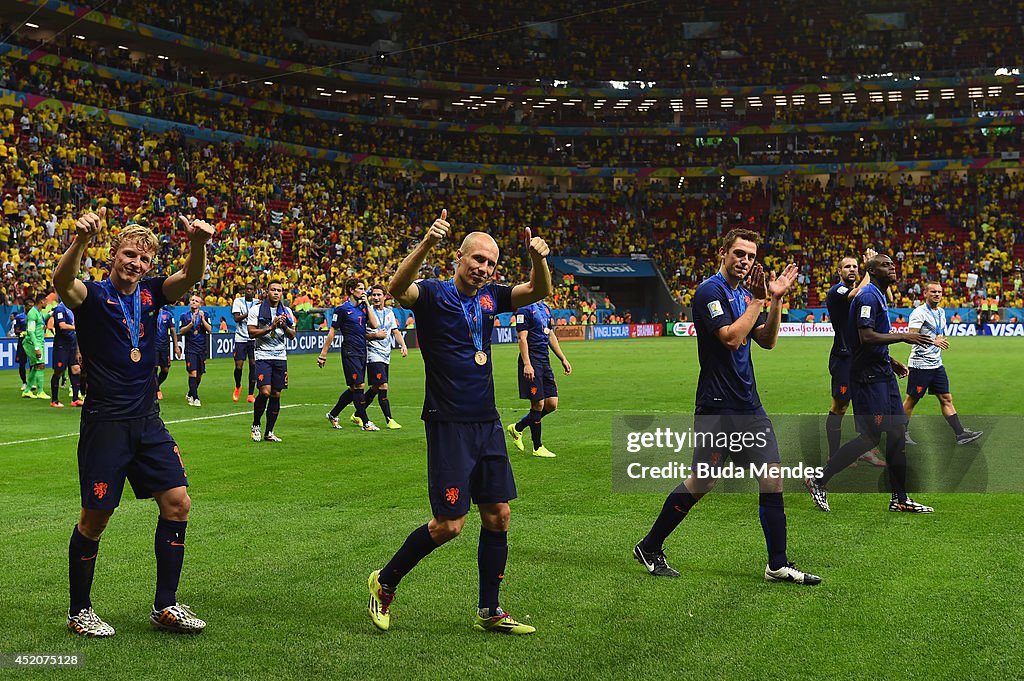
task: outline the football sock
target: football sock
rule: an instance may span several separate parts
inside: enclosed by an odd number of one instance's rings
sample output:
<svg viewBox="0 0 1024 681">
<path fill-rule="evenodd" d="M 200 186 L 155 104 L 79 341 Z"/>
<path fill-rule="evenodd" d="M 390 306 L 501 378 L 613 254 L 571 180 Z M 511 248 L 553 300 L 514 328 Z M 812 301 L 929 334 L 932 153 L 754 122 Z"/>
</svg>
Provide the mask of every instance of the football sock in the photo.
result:
<svg viewBox="0 0 1024 681">
<path fill-rule="evenodd" d="M 759 496 L 759 515 L 767 547 L 769 569 L 776 570 L 788 564 L 787 549 L 787 531 L 783 497 L 782 493 L 767 493 L 761 492 Z"/>
<path fill-rule="evenodd" d="M 521 433 L 527 429 L 531 423 L 533 410 L 530 410 L 516 423 L 514 427 L 516 431 Z"/>
<path fill-rule="evenodd" d="M 157 583 L 154 604 L 155 611 L 176 604 L 176 593 L 180 579 L 184 556 L 185 536 L 187 521 L 171 521 L 159 516 L 156 528 L 154 542 L 156 561 Z"/>
<path fill-rule="evenodd" d="M 964 428 L 961 424 L 957 413 L 945 417 L 950 426 L 954 430 L 955 435 L 959 435 L 964 432 Z"/>
<path fill-rule="evenodd" d="M 253 396 L 256 382 L 256 376 L 255 367 L 253 363 L 249 361 L 248 386 L 248 394 Z"/>
<path fill-rule="evenodd" d="M 388 397 L 388 389 L 377 389 L 378 398 L 378 402 L 384 415 L 386 422 L 392 421 L 392 414 Z"/>
<path fill-rule="evenodd" d="M 76 524 L 69 542 L 69 577 L 70 599 L 70 612 L 73 616 L 83 609 L 91 607 L 90 593 L 94 574 L 99 541 L 94 541 L 82 535 Z"/>
<path fill-rule="evenodd" d="M 531 411 L 531 419 L 529 424 L 533 446 L 535 450 L 542 446 L 541 431 L 541 423 L 542 413 Z"/>
<path fill-rule="evenodd" d="M 28 370 L 28 388 L 30 389 L 34 388 L 38 391 L 42 392 L 42 371 L 33 367 Z"/>
<path fill-rule="evenodd" d="M 351 403 L 353 399 L 352 390 L 348 389 L 343 393 L 341 394 L 334 408 L 332 408 L 330 412 L 332 416 L 337 417 L 347 405 Z"/>
<path fill-rule="evenodd" d="M 280 408 L 280 396 L 270 395 L 267 408 L 267 421 L 266 426 L 267 432 L 272 432 L 279 414 Z"/>
<path fill-rule="evenodd" d="M 260 424 L 269 399 L 269 397 L 261 393 L 256 395 L 254 403 L 254 415 L 253 426 L 259 426 Z"/>
<path fill-rule="evenodd" d="M 889 431 L 886 436 L 886 463 L 891 489 L 899 501 L 905 501 L 907 496 L 906 487 L 907 465 L 905 435 L 905 431 L 898 432 L 898 436 L 894 431 Z"/>
<path fill-rule="evenodd" d="M 360 388 L 361 389 L 352 389 L 353 396 L 352 399 L 355 409 L 355 415 L 362 420 L 364 424 L 369 420 L 366 410 L 367 404 L 365 399 L 364 390 Z"/>
<path fill-rule="evenodd" d="M 71 372 L 70 376 L 70 380 L 72 388 L 73 396 L 72 394 L 73 400 L 77 400 L 80 398 L 81 388 L 81 381 L 80 374 L 75 373 Z"/>
<path fill-rule="evenodd" d="M 234 378 L 236 389 L 240 389 L 241 386 L 242 368 L 236 366 L 234 370 Z"/>
<path fill-rule="evenodd" d="M 688 491 L 684 485 L 680 484 L 666 499 L 659 515 L 649 532 L 641 542 L 641 548 L 645 551 L 658 551 L 662 550 L 664 540 L 671 534 L 687 515 L 698 500 Z"/>
<path fill-rule="evenodd" d="M 397 587 L 401 579 L 418 564 L 417 563 L 438 547 L 431 536 L 426 523 L 412 532 L 389 562 L 380 572 L 379 579 L 381 585 L 393 590 Z"/>
<path fill-rule="evenodd" d="M 489 608 L 492 613 L 498 606 L 498 597 L 500 585 L 504 575 L 508 555 L 507 532 L 498 532 L 482 527 L 478 547 L 479 591 L 479 608 Z"/>
<path fill-rule="evenodd" d="M 379 390 L 377 386 L 371 386 L 364 394 L 367 408 L 372 404 L 375 398 L 378 394 Z"/>
<path fill-rule="evenodd" d="M 842 425 L 843 415 L 834 413 L 830 411 L 827 416 L 825 425 L 828 447 L 828 451 L 829 457 L 833 456 L 840 446 L 842 431 Z"/>
<path fill-rule="evenodd" d="M 158 375 L 158 387 L 162 385 L 162 384 L 167 378 L 169 374 L 169 370 L 167 369 L 161 368 Z"/>
<path fill-rule="evenodd" d="M 60 388 L 60 378 L 61 378 L 58 374 L 54 373 L 51 377 L 50 386 L 51 390 L 50 391 L 51 399 L 56 402 L 59 401 L 58 396 Z"/>
<path fill-rule="evenodd" d="M 22 364 L 19 364 L 19 375 L 21 379 L 22 384 L 27 385 L 26 365 Z"/>
<path fill-rule="evenodd" d="M 816 481 L 824 487 L 833 476 L 845 469 L 862 455 L 873 448 L 875 444 L 858 436 L 840 447 L 834 454 L 830 456 L 821 476 Z"/>
<path fill-rule="evenodd" d="M 194 398 L 197 396 L 196 389 L 197 391 L 197 378 L 193 376 L 189 376 L 188 381 L 188 396 Z"/>
</svg>

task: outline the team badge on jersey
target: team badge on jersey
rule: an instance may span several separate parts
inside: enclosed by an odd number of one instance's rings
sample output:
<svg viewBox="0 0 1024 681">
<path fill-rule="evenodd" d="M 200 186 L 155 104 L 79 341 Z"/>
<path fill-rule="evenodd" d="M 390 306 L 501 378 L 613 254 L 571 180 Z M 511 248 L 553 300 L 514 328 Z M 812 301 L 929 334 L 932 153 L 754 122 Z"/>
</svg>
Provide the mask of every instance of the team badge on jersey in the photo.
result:
<svg viewBox="0 0 1024 681">
<path fill-rule="evenodd" d="M 712 318 L 714 318 L 723 314 L 724 314 L 723 308 L 720 301 L 714 300 L 709 302 L 707 306 L 710 314 Z"/>
</svg>

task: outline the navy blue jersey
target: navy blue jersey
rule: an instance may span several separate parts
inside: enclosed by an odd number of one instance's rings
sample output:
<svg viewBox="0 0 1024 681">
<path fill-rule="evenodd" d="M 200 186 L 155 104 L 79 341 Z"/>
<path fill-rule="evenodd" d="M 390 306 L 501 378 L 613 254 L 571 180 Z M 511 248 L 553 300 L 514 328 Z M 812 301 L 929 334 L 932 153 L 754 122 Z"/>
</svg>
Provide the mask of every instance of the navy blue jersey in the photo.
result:
<svg viewBox="0 0 1024 681">
<path fill-rule="evenodd" d="M 490 356 L 491 335 L 494 317 L 499 313 L 511 311 L 511 287 L 497 284 L 487 284 L 477 293 L 481 319 L 475 320 L 473 324 L 482 324 L 482 349 L 487 355 L 486 364 L 478 365 L 474 360 L 476 349 L 472 337 L 466 310 L 473 307 L 472 300 L 458 292 L 452 281 L 422 280 L 418 282 L 419 296 L 412 309 L 415 313 L 417 336 L 425 367 L 425 397 L 421 419 L 432 421 L 455 421 L 468 422 L 491 421 L 499 418 L 495 406 L 492 367 Z"/>
<path fill-rule="evenodd" d="M 366 350 L 366 308 L 364 304 L 355 305 L 351 301 L 347 301 L 341 305 L 335 308 L 332 327 L 343 335 L 341 352 L 348 357 L 362 357 L 365 364 Z"/>
<path fill-rule="evenodd" d="M 696 332 L 700 368 L 696 396 L 696 406 L 715 409 L 751 410 L 761 407 L 750 354 L 751 336 L 754 330 L 765 323 L 766 315 L 761 314 L 742 345 L 735 351 L 731 351 L 718 339 L 717 330 L 733 323 L 742 316 L 753 297 L 750 291 L 741 286 L 732 289 L 720 272 L 700 284 L 692 301 L 692 307 Z"/>
<path fill-rule="evenodd" d="M 199 318 L 205 319 L 209 321 L 208 316 L 201 309 L 195 314 L 196 322 L 190 331 L 184 334 L 185 340 L 184 352 L 194 354 L 206 354 L 206 344 L 208 334 L 205 327 Z M 186 326 L 193 321 L 193 315 L 190 309 L 182 314 L 179 320 L 179 333 L 181 328 Z"/>
<path fill-rule="evenodd" d="M 24 310 L 16 314 L 10 331 L 10 335 L 19 338 L 27 331 L 27 314 Z"/>
<path fill-rule="evenodd" d="M 834 332 L 834 340 L 830 355 L 834 357 L 851 357 L 851 351 L 847 342 L 846 328 L 848 323 L 850 304 L 849 293 L 853 289 L 842 282 L 838 282 L 830 288 L 826 297 L 826 305 Z"/>
<path fill-rule="evenodd" d="M 528 306 L 520 308 L 515 312 L 515 328 L 517 333 L 527 330 L 527 339 L 528 353 L 532 364 L 549 364 L 549 335 L 552 331 L 552 316 L 549 306 L 541 300 Z"/>
<path fill-rule="evenodd" d="M 129 330 L 118 294 L 108 282 L 85 282 L 88 293 L 82 304 L 75 309 L 77 335 L 85 369 L 89 377 L 89 388 L 83 412 L 83 420 L 119 420 L 146 416 L 160 411 L 155 400 L 156 388 L 156 313 L 167 301 L 162 290 L 165 277 L 142 280 L 139 285 L 142 321 L 139 336 L 140 362 L 134 362 L 129 358 L 132 347 Z M 132 314 L 132 297 L 120 296 L 125 308 Z"/>
<path fill-rule="evenodd" d="M 54 322 L 54 347 L 65 349 L 74 347 L 76 343 L 76 331 L 65 331 L 60 328 L 61 323 L 75 325 L 75 317 L 71 310 L 61 303 L 54 308 L 52 315 Z"/>
<path fill-rule="evenodd" d="M 169 348 L 170 342 L 169 331 L 173 326 L 174 322 L 172 312 L 167 309 L 161 309 L 157 315 L 157 332 L 156 344 L 157 348 L 165 350 Z"/>
<path fill-rule="evenodd" d="M 864 345 L 859 340 L 859 328 L 871 328 L 881 334 L 890 333 L 891 328 L 885 296 L 874 284 L 868 283 L 855 298 L 849 308 L 849 327 L 847 331 L 847 342 L 852 351 L 851 380 L 864 383 L 870 383 L 891 380 L 895 375 L 891 366 L 888 345 Z"/>
</svg>

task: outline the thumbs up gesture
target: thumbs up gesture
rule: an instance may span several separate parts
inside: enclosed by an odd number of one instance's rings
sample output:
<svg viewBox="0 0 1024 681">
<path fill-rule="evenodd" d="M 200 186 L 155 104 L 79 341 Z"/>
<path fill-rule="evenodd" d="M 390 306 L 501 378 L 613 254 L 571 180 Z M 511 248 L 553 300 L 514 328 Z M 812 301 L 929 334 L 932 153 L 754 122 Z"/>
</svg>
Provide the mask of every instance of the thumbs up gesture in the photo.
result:
<svg viewBox="0 0 1024 681">
<path fill-rule="evenodd" d="M 447 220 L 447 209 L 442 209 L 440 216 L 437 220 L 435 220 L 428 230 L 424 238 L 427 243 L 432 246 L 443 240 L 450 233 L 450 225 Z"/>
<path fill-rule="evenodd" d="M 101 233 L 103 229 L 106 215 L 106 207 L 101 207 L 97 213 L 89 212 L 81 216 L 75 223 L 76 235 L 86 241 L 90 241 Z"/>
<path fill-rule="evenodd" d="M 550 248 L 542 238 L 538 237 L 533 237 L 531 228 L 527 227 L 525 231 L 525 240 L 531 259 L 538 260 L 545 258 L 550 252 Z"/>
</svg>

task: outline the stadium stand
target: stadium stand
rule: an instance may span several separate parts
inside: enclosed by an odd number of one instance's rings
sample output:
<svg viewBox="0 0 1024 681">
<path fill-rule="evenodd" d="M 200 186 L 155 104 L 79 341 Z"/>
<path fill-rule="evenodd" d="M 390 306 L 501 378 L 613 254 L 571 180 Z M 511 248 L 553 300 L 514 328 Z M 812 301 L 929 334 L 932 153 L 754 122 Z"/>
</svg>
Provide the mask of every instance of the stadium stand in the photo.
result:
<svg viewBox="0 0 1024 681">
<path fill-rule="evenodd" d="M 0 65 L 4 143 L 0 147 L 4 218 L 0 233 L 1 303 L 46 289 L 46 275 L 69 238 L 74 214 L 106 204 L 115 224 L 144 219 L 157 226 L 169 246 L 161 256 L 160 272 L 181 266 L 173 216 L 195 211 L 218 223 L 204 292 L 207 304 L 225 304 L 244 283 L 272 271 L 285 275 L 293 295 L 305 294 L 324 306 L 338 299 L 335 283 L 353 274 L 379 281 L 442 205 L 448 206 L 462 231 L 487 227 L 510 257 L 503 269 L 516 273 L 526 262 L 519 238 L 527 225 L 546 238 L 560 254 L 579 256 L 649 254 L 659 265 L 674 299 L 684 307 L 709 266 L 697 258 L 711 239 L 736 225 L 760 227 L 767 234 L 766 263 L 794 260 L 802 267 L 794 308 L 819 307 L 839 257 L 872 246 L 893 253 L 906 275 L 897 303 L 911 305 L 924 278 L 943 281 L 948 306 L 970 306 L 994 296 L 1007 306 L 1022 306 L 1019 265 L 1024 255 L 1024 177 L 1018 171 L 1022 124 L 1017 95 L 1009 86 L 990 86 L 981 99 L 962 87 L 952 96 L 900 97 L 863 91 L 802 107 L 792 94 L 785 105 L 767 95 L 747 96 L 743 107 L 726 108 L 724 94 L 703 108 L 691 97 L 677 107 L 670 97 L 632 98 L 628 106 L 598 106 L 599 99 L 500 98 L 491 105 L 469 90 L 400 95 L 356 84 L 329 92 L 312 81 L 249 78 L 241 65 L 168 59 L 66 34 L 53 36 L 14 25 Z M 1017 10 L 988 1 L 967 11 L 955 2 L 940 20 L 924 22 L 912 12 L 887 19 L 841 3 L 802 11 L 783 6 L 791 32 L 767 34 L 743 5 L 729 1 L 710 10 L 672 9 L 675 24 L 711 22 L 704 37 L 686 39 L 644 3 L 619 17 L 615 32 L 584 16 L 560 22 L 558 41 L 519 32 L 513 41 L 496 35 L 442 50 L 385 55 L 372 69 L 397 68 L 468 83 L 542 82 L 588 85 L 640 78 L 621 69 L 631 33 L 665 31 L 664 51 L 627 65 L 656 83 L 790 83 L 820 71 L 828 79 L 917 70 L 987 73 L 1017 57 L 1005 23 Z M 107 4 L 104 12 L 266 55 L 332 64 L 365 54 L 376 41 L 409 46 L 433 40 L 421 27 L 453 20 L 447 9 L 398 1 L 376 16 L 357 3 L 338 3 L 324 16 L 297 2 L 286 11 L 260 3 L 196 4 L 193 12 L 131 1 Z M 382 156 L 411 160 L 410 169 L 338 164 L 281 152 L 280 142 L 345 151 L 351 159 Z M 453 35 L 492 33 L 512 19 L 490 5 L 456 18 Z M 586 319 L 603 302 L 569 278 L 555 294 L 555 304 Z M 130 112 L 160 122 L 149 130 L 99 122 L 59 102 Z M 243 4 L 254 21 L 242 31 L 225 32 L 217 15 L 240 12 Z M 612 169 L 605 177 L 546 177 L 531 166 L 575 170 Z M 197 139 L 187 126 L 248 136 L 233 143 Z M 86 276 L 95 276 L 106 253 L 97 247 L 86 264 Z M 548 17 L 550 9 L 517 5 L 515 16 Z M 479 172 L 478 163 L 528 169 L 526 173 Z M 464 173 L 430 170 L 433 162 L 467 164 Z M 968 271 L 980 273 L 981 285 L 967 288 Z M 672 168 L 677 174 L 645 177 L 654 168 Z M 441 274 L 451 266 L 440 260 L 429 267 Z M 902 21 L 905 29 L 874 25 Z M 581 16 L 598 5 L 582 3 Z"/>
</svg>

